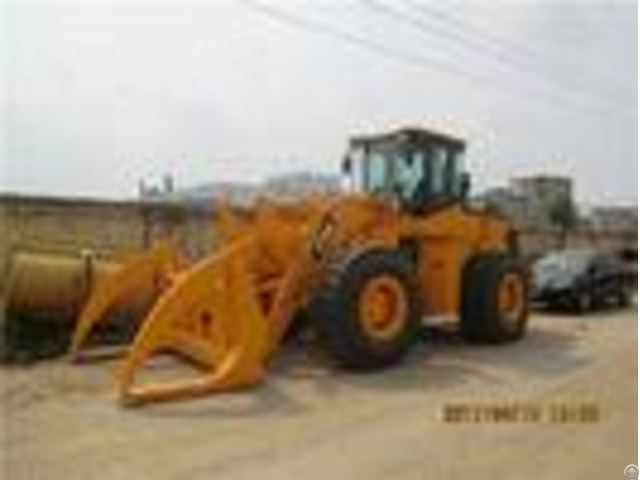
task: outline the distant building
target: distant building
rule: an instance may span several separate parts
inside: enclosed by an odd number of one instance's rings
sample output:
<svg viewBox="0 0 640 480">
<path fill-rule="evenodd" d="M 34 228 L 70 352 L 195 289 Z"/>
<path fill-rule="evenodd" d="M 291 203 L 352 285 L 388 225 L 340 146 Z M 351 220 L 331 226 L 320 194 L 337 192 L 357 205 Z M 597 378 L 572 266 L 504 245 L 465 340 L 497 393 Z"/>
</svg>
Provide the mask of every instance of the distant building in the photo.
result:
<svg viewBox="0 0 640 480">
<path fill-rule="evenodd" d="M 567 208 L 573 213 L 574 205 L 572 180 L 566 177 L 556 176 L 539 175 L 528 177 L 520 177 L 511 179 L 507 187 L 498 187 L 488 190 L 481 196 L 485 206 L 506 216 L 514 222 L 519 228 L 536 228 L 547 229 L 553 227 L 557 223 L 558 209 Z"/>
<path fill-rule="evenodd" d="M 510 186 L 511 190 L 527 199 L 527 202 L 531 203 L 533 209 L 541 215 L 540 221 L 544 216 L 550 224 L 554 224 L 553 211 L 560 206 L 565 206 L 573 207 L 574 203 L 573 194 L 573 184 L 572 179 L 563 176 L 541 175 L 514 178 L 510 180 Z"/>
<path fill-rule="evenodd" d="M 341 187 L 340 177 L 315 173 L 297 172 L 272 177 L 266 180 L 263 185 L 264 195 L 271 196 L 289 198 L 301 197 L 311 193 L 336 193 L 340 191 Z"/>
<path fill-rule="evenodd" d="M 638 215 L 638 211 L 636 206 L 599 206 L 591 209 L 588 218 L 591 228 L 595 230 L 604 231 L 614 233 L 620 233 L 637 231 Z"/>
<path fill-rule="evenodd" d="M 162 187 L 151 187 L 141 184 L 139 188 L 140 199 L 151 202 L 157 201 L 191 205 L 208 205 L 222 201 L 241 207 L 249 208 L 262 198 L 269 198 L 281 200 L 294 200 L 305 196 L 311 193 L 319 193 L 323 194 L 339 192 L 341 186 L 339 177 L 335 176 L 314 173 L 298 172 L 271 177 L 261 183 L 235 182 L 217 182 L 176 189 L 173 184 L 165 179 Z"/>
<path fill-rule="evenodd" d="M 161 185 L 149 185 L 144 180 L 140 180 L 138 184 L 138 194 L 140 199 L 157 199 L 171 196 L 175 189 L 175 185 L 173 176 L 169 174 L 162 175 Z"/>
<path fill-rule="evenodd" d="M 487 209 L 500 214 L 508 218 L 513 221 L 518 225 L 522 227 L 536 223 L 534 214 L 531 210 L 531 206 L 525 197 L 515 192 L 507 187 L 495 187 L 484 192 L 482 196 L 482 203 Z"/>
</svg>

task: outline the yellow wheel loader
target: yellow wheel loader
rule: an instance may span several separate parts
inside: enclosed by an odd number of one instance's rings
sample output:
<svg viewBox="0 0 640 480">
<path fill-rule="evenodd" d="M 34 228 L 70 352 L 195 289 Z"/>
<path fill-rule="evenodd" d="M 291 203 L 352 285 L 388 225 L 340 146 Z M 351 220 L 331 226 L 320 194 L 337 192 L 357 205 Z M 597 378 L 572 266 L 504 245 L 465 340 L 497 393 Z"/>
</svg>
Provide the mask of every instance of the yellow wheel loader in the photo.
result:
<svg viewBox="0 0 640 480">
<path fill-rule="evenodd" d="M 528 275 L 517 255 L 514 232 L 505 220 L 471 208 L 466 200 L 470 177 L 462 170 L 466 143 L 450 136 L 422 129 L 408 128 L 380 135 L 352 138 L 342 169 L 350 180 L 350 187 L 339 195 L 312 197 L 294 204 L 266 202 L 257 205 L 250 221 L 240 221 L 221 207 L 217 226 L 224 234 L 225 244 L 200 261 L 189 265 L 182 261 L 176 248 L 164 242 L 96 286 L 79 320 L 72 344 L 72 356 L 79 355 L 91 330 L 101 321 L 108 309 L 149 284 L 156 285 L 156 298 L 124 355 L 118 378 L 121 399 L 129 404 L 249 387 L 264 381 L 269 361 L 303 311 L 314 338 L 338 367 L 354 370 L 377 370 L 400 362 L 416 341 L 425 316 L 456 315 L 462 335 L 471 342 L 498 343 L 513 341 L 524 335 L 528 316 Z M 136 376 L 152 356 L 169 352 L 199 367 L 201 376 L 157 383 L 140 383 Z"/>
</svg>

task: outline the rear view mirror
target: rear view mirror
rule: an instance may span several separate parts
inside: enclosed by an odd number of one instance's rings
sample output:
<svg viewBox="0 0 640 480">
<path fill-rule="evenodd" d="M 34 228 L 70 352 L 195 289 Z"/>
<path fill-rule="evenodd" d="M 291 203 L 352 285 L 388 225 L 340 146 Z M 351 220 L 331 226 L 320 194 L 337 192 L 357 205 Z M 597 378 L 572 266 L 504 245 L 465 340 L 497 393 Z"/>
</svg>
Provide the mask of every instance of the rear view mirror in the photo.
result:
<svg viewBox="0 0 640 480">
<path fill-rule="evenodd" d="M 467 198 L 470 192 L 471 188 L 471 175 L 467 172 L 462 172 L 460 175 L 460 194 L 461 198 Z"/>
</svg>

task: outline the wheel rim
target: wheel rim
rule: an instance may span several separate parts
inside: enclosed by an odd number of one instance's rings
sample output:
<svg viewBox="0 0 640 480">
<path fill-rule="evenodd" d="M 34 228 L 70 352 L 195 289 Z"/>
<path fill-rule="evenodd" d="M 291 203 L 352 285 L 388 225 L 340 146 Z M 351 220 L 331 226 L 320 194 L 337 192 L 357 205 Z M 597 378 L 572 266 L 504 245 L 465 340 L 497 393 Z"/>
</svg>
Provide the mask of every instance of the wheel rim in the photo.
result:
<svg viewBox="0 0 640 480">
<path fill-rule="evenodd" d="M 381 340 L 388 340 L 393 338 L 401 331 L 407 320 L 407 314 L 408 306 L 404 288 L 401 282 L 395 277 L 387 275 L 372 279 L 365 286 L 360 296 L 359 304 L 359 316 L 361 325 L 368 336 Z"/>
<path fill-rule="evenodd" d="M 525 287 L 521 275 L 514 272 L 510 272 L 503 277 L 500 283 L 498 291 L 498 305 L 501 316 L 510 326 L 515 327 L 519 320 L 525 307 L 526 299 Z"/>
</svg>

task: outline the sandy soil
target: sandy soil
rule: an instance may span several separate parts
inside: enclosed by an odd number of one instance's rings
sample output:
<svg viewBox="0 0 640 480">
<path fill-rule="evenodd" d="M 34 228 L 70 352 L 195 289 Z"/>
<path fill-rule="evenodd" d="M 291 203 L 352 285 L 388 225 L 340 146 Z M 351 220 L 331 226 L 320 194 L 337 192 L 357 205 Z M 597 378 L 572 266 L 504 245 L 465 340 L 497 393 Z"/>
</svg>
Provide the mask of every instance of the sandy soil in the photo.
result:
<svg viewBox="0 0 640 480">
<path fill-rule="evenodd" d="M 362 376 L 333 372 L 305 355 L 304 351 L 290 349 L 278 357 L 266 386 L 252 391 L 134 409 L 119 408 L 109 381 L 113 362 L 79 367 L 56 361 L 31 367 L 0 370 L 3 418 L 0 427 L 0 461 L 7 479 L 320 479 L 531 479 L 623 479 L 624 466 L 637 462 L 637 309 L 592 314 L 584 317 L 538 314 L 532 317 L 530 335 L 520 343 L 501 347 L 471 347 L 444 335 L 420 346 L 405 365 L 384 373 Z M 506 417 L 495 414 L 497 407 L 510 412 Z"/>
</svg>

